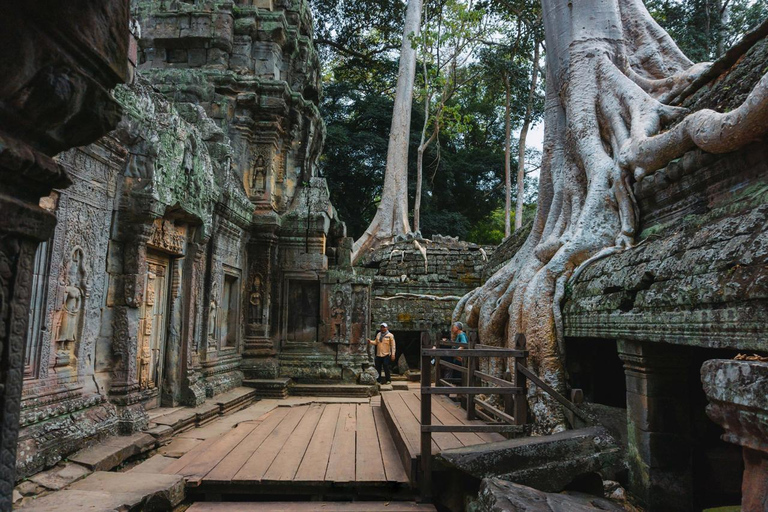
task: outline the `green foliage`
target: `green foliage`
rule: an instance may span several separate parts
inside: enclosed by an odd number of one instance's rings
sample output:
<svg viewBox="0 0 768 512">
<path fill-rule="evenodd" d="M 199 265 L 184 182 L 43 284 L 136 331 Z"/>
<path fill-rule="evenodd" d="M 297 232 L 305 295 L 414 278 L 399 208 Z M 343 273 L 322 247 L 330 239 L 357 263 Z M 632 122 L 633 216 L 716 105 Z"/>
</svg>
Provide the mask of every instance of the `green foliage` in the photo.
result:
<svg viewBox="0 0 768 512">
<path fill-rule="evenodd" d="M 413 206 L 415 194 L 416 158 L 424 121 L 424 65 L 434 94 L 430 100 L 442 105 L 439 139 L 426 150 L 424 158 L 424 176 L 421 212 L 421 232 L 428 237 L 436 233 L 489 244 L 498 237 L 484 232 L 494 213 L 504 206 L 504 89 L 494 68 L 497 59 L 483 48 L 512 48 L 511 37 L 517 37 L 514 27 L 515 15 L 490 2 L 462 0 L 426 0 L 427 12 L 447 25 L 437 29 L 434 25 L 413 43 L 440 46 L 440 55 L 421 52 L 410 136 L 409 205 Z M 329 130 L 320 169 L 328 181 L 332 200 L 352 237 L 360 237 L 374 216 L 382 190 L 396 79 L 405 3 L 367 0 L 353 4 L 347 1 L 313 0 L 324 67 L 324 97 L 320 110 Z M 527 39 L 517 47 L 522 54 L 506 58 L 504 65 L 516 69 L 512 86 L 515 104 L 513 124 L 519 127 L 528 95 L 531 66 L 529 51 L 540 24 L 535 18 L 538 0 L 518 0 L 515 9 L 525 6 L 526 16 L 532 12 L 533 21 L 522 25 Z M 457 60 L 456 69 L 440 68 L 450 48 L 471 38 L 478 39 L 468 58 Z M 449 79 L 466 82 L 451 91 L 449 97 L 441 96 Z M 535 186 L 533 182 L 527 189 L 532 192 L 526 200 L 535 201 Z M 537 119 L 543 106 L 537 97 Z M 536 166 L 537 154 L 528 158 Z M 437 8 L 446 9 L 437 16 Z"/>
<path fill-rule="evenodd" d="M 737 41 L 744 34 L 768 17 L 768 0 L 649 0 L 645 3 L 649 11 L 656 20 L 670 35 L 684 53 L 695 62 L 714 60 Z"/>
</svg>

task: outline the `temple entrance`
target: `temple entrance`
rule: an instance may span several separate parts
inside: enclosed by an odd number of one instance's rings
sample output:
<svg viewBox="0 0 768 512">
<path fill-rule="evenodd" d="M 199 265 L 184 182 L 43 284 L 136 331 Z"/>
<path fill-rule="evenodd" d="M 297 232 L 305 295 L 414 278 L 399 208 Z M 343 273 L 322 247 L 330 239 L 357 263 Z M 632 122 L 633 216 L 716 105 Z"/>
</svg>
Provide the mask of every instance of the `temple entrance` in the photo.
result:
<svg viewBox="0 0 768 512">
<path fill-rule="evenodd" d="M 158 254 L 148 253 L 147 258 L 148 268 L 145 283 L 145 294 L 140 313 L 140 340 L 138 358 L 138 378 L 141 390 L 159 390 L 162 380 L 165 355 L 165 348 L 168 326 L 168 303 L 169 273 L 171 266 L 170 258 Z M 157 397 L 146 404 L 148 408 L 159 407 L 161 398 L 159 391 Z"/>
<path fill-rule="evenodd" d="M 395 336 L 397 348 L 396 355 L 396 361 L 399 361 L 401 355 L 405 354 L 405 358 L 410 370 L 418 370 L 420 367 L 420 349 L 421 331 L 399 331 L 392 331 Z M 393 372 L 398 373 L 396 363 L 393 367 Z"/>
</svg>

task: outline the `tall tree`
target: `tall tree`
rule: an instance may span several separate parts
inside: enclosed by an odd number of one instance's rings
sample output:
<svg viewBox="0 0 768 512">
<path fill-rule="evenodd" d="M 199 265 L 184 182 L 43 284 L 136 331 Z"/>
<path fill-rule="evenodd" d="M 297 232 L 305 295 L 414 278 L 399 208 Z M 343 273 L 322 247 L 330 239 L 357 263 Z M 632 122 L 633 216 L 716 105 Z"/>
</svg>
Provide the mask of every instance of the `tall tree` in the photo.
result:
<svg viewBox="0 0 768 512">
<path fill-rule="evenodd" d="M 523 123 L 518 141 L 518 152 L 517 191 L 515 215 L 515 230 L 522 228 L 525 193 L 525 180 L 526 144 L 528 132 L 534 117 L 534 107 L 538 83 L 539 69 L 539 51 L 541 41 L 535 36 L 531 72 L 530 87 L 527 98 Z"/>
<path fill-rule="evenodd" d="M 638 212 L 631 188 L 632 180 L 641 179 L 694 147 L 716 154 L 731 151 L 762 136 L 768 129 L 768 75 L 764 75 L 740 107 L 724 114 L 705 109 L 690 114 L 670 104 L 709 71 L 710 64 L 694 65 L 650 15 L 640 0 L 542 0 L 547 52 L 544 154 L 539 185 L 538 208 L 531 234 L 513 259 L 477 290 L 463 297 L 453 315 L 476 327 L 484 344 L 506 345 L 519 333 L 526 334 L 532 369 L 554 388 L 565 391 L 563 334 L 560 306 L 568 279 L 594 259 L 633 246 L 638 224 Z M 564 419 L 555 401 L 534 387 L 528 397 L 539 428 L 548 432 L 564 429 Z M 671 119 L 678 121 L 671 128 L 661 131 Z"/>
<path fill-rule="evenodd" d="M 411 114 L 416 64 L 416 51 L 413 41 L 419 35 L 422 9 L 422 0 L 409 0 L 406 11 L 396 92 L 390 134 L 385 175 L 384 186 L 377 212 L 367 230 L 354 244 L 354 260 L 383 241 L 389 240 L 398 235 L 410 232 L 408 217 L 408 158 Z"/>
<path fill-rule="evenodd" d="M 426 14 L 419 41 L 420 56 L 422 67 L 420 90 L 420 99 L 423 105 L 424 116 L 417 156 L 416 192 L 414 202 L 414 231 L 420 231 L 420 217 L 422 194 L 424 155 L 431 144 L 439 143 L 441 131 L 446 125 L 461 130 L 462 119 L 450 105 L 455 94 L 467 83 L 478 76 L 474 68 L 465 66 L 471 58 L 475 49 L 482 42 L 485 35 L 485 12 L 475 6 L 474 0 L 430 0 L 426 5 Z"/>
</svg>

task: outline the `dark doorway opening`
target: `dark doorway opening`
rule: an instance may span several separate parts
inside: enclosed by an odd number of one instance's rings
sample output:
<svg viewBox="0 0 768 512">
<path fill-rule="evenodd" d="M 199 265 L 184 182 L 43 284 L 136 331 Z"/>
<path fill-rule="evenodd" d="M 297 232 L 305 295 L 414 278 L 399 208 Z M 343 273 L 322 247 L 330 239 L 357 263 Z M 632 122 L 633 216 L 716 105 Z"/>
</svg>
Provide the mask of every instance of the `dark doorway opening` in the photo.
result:
<svg viewBox="0 0 768 512">
<path fill-rule="evenodd" d="M 420 369 L 420 349 L 421 331 L 393 331 L 397 345 L 396 356 L 396 362 L 399 361 L 400 356 L 404 354 L 408 365 L 409 369 L 416 370 Z M 393 367 L 393 372 L 398 373 L 396 364 Z"/>
<path fill-rule="evenodd" d="M 626 382 L 622 360 L 618 357 L 617 343 L 613 340 L 586 338 L 566 338 L 567 369 L 569 374 L 569 382 L 572 389 L 578 388 L 583 390 L 586 401 L 598 404 L 626 409 Z"/>
<path fill-rule="evenodd" d="M 721 427 L 710 420 L 706 413 L 708 402 L 701 383 L 701 367 L 705 361 L 713 359 L 732 359 L 737 355 L 737 351 L 699 348 L 690 348 L 685 351 L 690 353 L 687 378 L 691 420 L 693 491 L 694 505 L 697 510 L 739 504 L 741 500 L 741 489 L 744 466 L 741 446 L 725 442 L 721 438 L 723 431 Z"/>
</svg>

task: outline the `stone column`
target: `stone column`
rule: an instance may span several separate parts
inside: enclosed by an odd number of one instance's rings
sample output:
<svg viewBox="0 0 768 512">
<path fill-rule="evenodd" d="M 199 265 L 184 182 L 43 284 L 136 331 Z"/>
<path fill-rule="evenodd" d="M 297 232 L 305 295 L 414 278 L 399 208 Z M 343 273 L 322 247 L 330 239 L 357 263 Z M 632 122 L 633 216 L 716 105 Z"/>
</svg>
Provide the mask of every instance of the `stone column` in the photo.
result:
<svg viewBox="0 0 768 512">
<path fill-rule="evenodd" d="M 676 346 L 620 340 L 618 344 L 619 357 L 624 361 L 627 391 L 628 439 L 628 455 L 630 491 L 645 503 L 648 511 L 692 511 L 692 482 L 690 420 L 687 385 L 687 356 Z"/>
<path fill-rule="evenodd" d="M 704 363 L 701 369 L 701 377 L 705 393 L 710 403 L 707 407 L 707 414 L 713 421 L 725 429 L 722 439 L 728 442 L 742 446 L 745 466 L 742 484 L 742 510 L 746 512 L 755 512 L 768 510 L 768 363 L 755 361 L 711 360 Z"/>
<path fill-rule="evenodd" d="M 275 215 L 266 215 L 261 217 L 252 229 L 251 238 L 247 246 L 247 266 L 245 294 L 245 311 L 246 329 L 244 341 L 242 370 L 247 378 L 268 379 L 278 378 L 279 366 L 276 356 L 277 352 L 272 337 L 275 331 L 273 312 L 273 304 L 280 282 L 277 262 L 278 238 L 276 234 L 279 224 Z"/>
<path fill-rule="evenodd" d="M 27 333 L 34 257 L 38 244 L 52 235 L 56 217 L 39 207 L 40 198 L 49 194 L 53 188 L 65 188 L 70 182 L 64 170 L 52 157 L 61 151 L 92 142 L 112 129 L 119 119 L 119 108 L 107 91 L 129 76 L 128 50 L 129 38 L 129 0 L 105 0 L 79 5 L 75 8 L 68 2 L 27 2 L 9 1 L 4 4 L 0 18 L 0 72 L 4 78 L 0 82 L 0 510 L 10 510 L 14 482 L 21 391 L 23 383 L 23 359 Z"/>
</svg>

